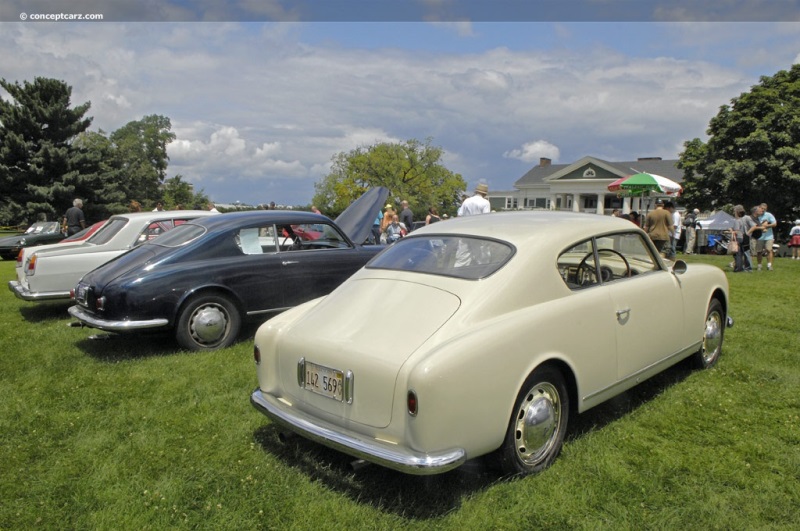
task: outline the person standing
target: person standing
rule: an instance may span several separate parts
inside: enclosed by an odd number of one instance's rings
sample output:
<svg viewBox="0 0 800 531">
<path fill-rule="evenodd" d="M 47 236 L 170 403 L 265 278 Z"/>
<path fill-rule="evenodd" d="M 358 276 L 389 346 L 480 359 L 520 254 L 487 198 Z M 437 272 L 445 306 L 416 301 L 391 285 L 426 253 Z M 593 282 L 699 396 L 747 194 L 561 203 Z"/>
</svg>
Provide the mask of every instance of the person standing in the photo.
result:
<svg viewBox="0 0 800 531">
<path fill-rule="evenodd" d="M 697 216 L 700 210 L 696 208 L 684 217 L 683 226 L 686 234 L 684 250 L 684 254 L 693 254 L 696 241 L 696 230 Z"/>
<path fill-rule="evenodd" d="M 478 184 L 475 190 L 475 194 L 471 197 L 465 199 L 459 208 L 457 213 L 458 217 L 479 214 L 485 214 L 490 213 L 491 210 L 490 203 L 486 197 L 488 194 L 488 185 L 484 184 Z"/>
<path fill-rule="evenodd" d="M 459 217 L 491 213 L 491 208 L 490 203 L 486 197 L 488 194 L 488 185 L 482 183 L 477 185 L 474 195 L 464 200 L 457 213 Z M 481 255 L 481 250 L 471 241 L 466 241 L 459 238 L 456 251 L 454 267 L 463 267 L 471 264 L 473 260 L 477 261 Z"/>
<path fill-rule="evenodd" d="M 151 211 L 156 212 L 160 212 L 164 210 L 163 203 L 160 201 L 159 200 L 156 204 L 155 208 Z"/>
<path fill-rule="evenodd" d="M 656 208 L 648 213 L 645 219 L 644 229 L 654 244 L 658 252 L 663 255 L 668 251 L 666 248 L 669 243 L 672 230 L 673 219 L 671 215 L 664 207 L 664 202 L 659 199 L 656 204 Z"/>
<path fill-rule="evenodd" d="M 86 222 L 84 214 L 82 210 L 83 204 L 82 199 L 76 198 L 73 202 L 73 206 L 68 209 L 64 215 L 62 225 L 66 229 L 67 236 L 71 236 L 86 228 Z"/>
<path fill-rule="evenodd" d="M 413 214 L 409 207 L 409 204 L 407 200 L 402 200 L 401 204 L 403 208 L 400 215 L 400 222 L 405 225 L 407 231 L 410 232 L 413 230 Z"/>
<path fill-rule="evenodd" d="M 795 220 L 794 225 L 790 232 L 790 237 L 789 246 L 792 250 L 792 260 L 800 260 L 800 219 L 797 220 Z"/>
<path fill-rule="evenodd" d="M 670 249 L 669 258 L 675 258 L 677 250 L 677 245 L 679 241 L 682 227 L 681 222 L 681 217 L 680 212 L 676 210 L 674 203 L 671 201 L 667 201 L 665 207 L 670 213 L 672 217 L 672 226 L 673 230 L 670 236 Z"/>
<path fill-rule="evenodd" d="M 371 231 L 371 243 L 375 245 L 379 245 L 380 243 L 381 227 L 384 216 L 382 211 L 378 210 L 377 216 L 373 222 L 373 225 Z"/>
<path fill-rule="evenodd" d="M 322 214 L 320 210 L 314 205 L 311 206 L 311 211 L 316 214 Z"/>
<path fill-rule="evenodd" d="M 774 236 L 773 229 L 777 225 L 775 217 L 767 211 L 767 204 L 762 202 L 759 206 L 759 216 L 758 220 L 763 230 L 761 235 L 756 242 L 757 268 L 760 272 L 762 268 L 762 256 L 767 255 L 767 270 L 773 271 L 773 260 L 774 256 L 773 251 Z"/>
<path fill-rule="evenodd" d="M 429 225 L 436 222 L 440 221 L 441 219 L 438 214 L 438 210 L 435 206 L 431 206 L 428 210 L 428 214 L 426 217 L 425 225 Z"/>
</svg>

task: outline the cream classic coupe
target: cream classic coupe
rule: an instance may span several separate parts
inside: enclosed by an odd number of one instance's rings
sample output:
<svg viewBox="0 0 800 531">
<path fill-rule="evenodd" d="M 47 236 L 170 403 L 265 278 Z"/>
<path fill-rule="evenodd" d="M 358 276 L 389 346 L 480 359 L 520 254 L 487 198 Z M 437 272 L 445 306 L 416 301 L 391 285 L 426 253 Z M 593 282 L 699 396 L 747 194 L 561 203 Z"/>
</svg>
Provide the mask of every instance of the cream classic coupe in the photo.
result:
<svg viewBox="0 0 800 531">
<path fill-rule="evenodd" d="M 490 453 L 505 474 L 535 473 L 549 465 L 559 454 L 571 412 L 582 412 L 630 388 L 689 356 L 701 367 L 712 367 L 720 355 L 725 327 L 733 324 L 728 315 L 728 284 L 724 273 L 714 266 L 663 261 L 644 232 L 626 220 L 592 214 L 552 212 L 509 212 L 467 217 L 428 225 L 387 248 L 328 296 L 303 304 L 264 323 L 256 333 L 254 351 L 259 386 L 251 395 L 251 403 L 280 427 L 361 459 L 407 473 L 424 475 L 448 471 L 475 457 Z"/>
</svg>

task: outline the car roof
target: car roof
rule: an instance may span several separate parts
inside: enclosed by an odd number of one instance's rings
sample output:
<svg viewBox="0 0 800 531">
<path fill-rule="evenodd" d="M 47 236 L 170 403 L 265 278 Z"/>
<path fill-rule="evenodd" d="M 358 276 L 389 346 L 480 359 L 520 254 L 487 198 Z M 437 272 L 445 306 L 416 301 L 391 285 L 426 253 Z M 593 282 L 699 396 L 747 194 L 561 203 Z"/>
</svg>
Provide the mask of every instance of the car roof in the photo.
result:
<svg viewBox="0 0 800 531">
<path fill-rule="evenodd" d="M 514 211 L 461 217 L 428 225 L 413 232 L 410 236 L 421 236 L 425 234 L 459 234 L 479 236 L 504 240 L 516 246 L 527 246 L 534 244 L 538 247 L 551 244 L 558 247 L 598 234 L 626 230 L 641 231 L 638 227 L 630 221 L 620 218 L 589 213 L 554 211 Z"/>
<path fill-rule="evenodd" d="M 108 219 L 117 219 L 124 218 L 133 221 L 145 221 L 151 219 L 159 219 L 182 218 L 190 217 L 194 218 L 206 216 L 215 216 L 220 214 L 204 210 L 166 210 L 162 211 L 157 211 L 137 212 L 117 214 Z"/>
<path fill-rule="evenodd" d="M 194 220 L 192 223 L 204 226 L 210 230 L 223 229 L 229 226 L 239 225 L 253 223 L 283 223 L 287 224 L 318 223 L 331 223 L 330 219 L 323 215 L 302 211 L 272 210 L 257 210 L 253 211 L 235 212 L 221 214 L 211 217 Z"/>
</svg>

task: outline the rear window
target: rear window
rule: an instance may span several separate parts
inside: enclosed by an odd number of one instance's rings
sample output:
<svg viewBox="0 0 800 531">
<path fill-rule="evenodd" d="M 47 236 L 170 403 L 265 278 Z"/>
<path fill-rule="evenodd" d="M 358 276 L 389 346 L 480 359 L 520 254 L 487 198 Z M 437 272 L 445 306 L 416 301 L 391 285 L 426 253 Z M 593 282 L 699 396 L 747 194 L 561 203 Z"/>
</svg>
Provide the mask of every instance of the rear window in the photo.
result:
<svg viewBox="0 0 800 531">
<path fill-rule="evenodd" d="M 153 244 L 168 247 L 177 247 L 188 243 L 194 240 L 206 232 L 206 228 L 198 225 L 183 222 L 184 224 L 177 226 L 173 229 L 167 231 L 157 238 L 152 241 Z"/>
<path fill-rule="evenodd" d="M 101 245 L 110 241 L 129 221 L 125 218 L 115 218 L 117 219 L 112 219 L 108 222 L 90 237 L 87 242 L 97 245 Z"/>
<path fill-rule="evenodd" d="M 416 272 L 476 280 L 488 277 L 506 264 L 514 254 L 515 248 L 509 244 L 498 240 L 461 236 L 447 236 L 428 235 L 404 238 L 393 244 L 370 261 L 366 267 L 370 269 L 383 269 Z"/>
</svg>

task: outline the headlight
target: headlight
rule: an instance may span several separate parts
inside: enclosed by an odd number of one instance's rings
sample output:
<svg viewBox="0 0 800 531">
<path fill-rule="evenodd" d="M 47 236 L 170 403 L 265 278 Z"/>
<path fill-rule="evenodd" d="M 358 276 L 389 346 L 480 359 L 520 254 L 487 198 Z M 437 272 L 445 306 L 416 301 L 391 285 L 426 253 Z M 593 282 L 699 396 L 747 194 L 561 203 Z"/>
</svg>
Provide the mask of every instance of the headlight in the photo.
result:
<svg viewBox="0 0 800 531">
<path fill-rule="evenodd" d="M 21 238 L 18 243 L 19 245 L 23 246 L 27 243 L 26 242 L 25 238 Z"/>
</svg>

